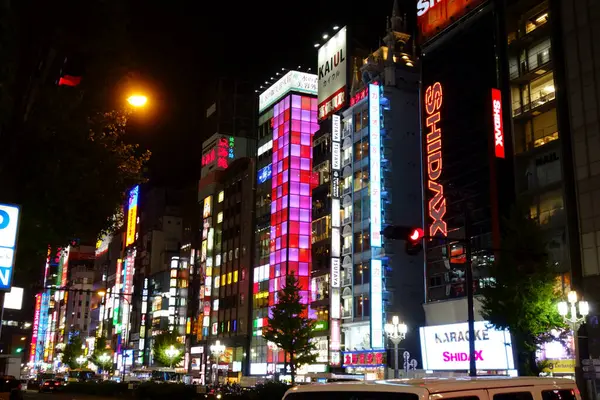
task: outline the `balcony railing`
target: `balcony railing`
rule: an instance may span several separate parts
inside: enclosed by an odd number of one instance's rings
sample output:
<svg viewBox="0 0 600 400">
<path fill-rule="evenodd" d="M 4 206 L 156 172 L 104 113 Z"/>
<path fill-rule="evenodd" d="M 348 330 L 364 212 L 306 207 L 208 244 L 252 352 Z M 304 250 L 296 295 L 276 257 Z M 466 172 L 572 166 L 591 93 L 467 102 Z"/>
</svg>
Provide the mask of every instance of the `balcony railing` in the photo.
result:
<svg viewBox="0 0 600 400">
<path fill-rule="evenodd" d="M 342 254 L 343 256 L 352 254 L 352 246 L 346 246 L 348 247 L 343 247 L 342 252 Z"/>
<path fill-rule="evenodd" d="M 515 117 L 520 115 L 531 111 L 555 99 L 555 95 L 556 95 L 554 91 L 547 93 L 543 91 L 538 92 L 539 96 L 534 100 L 522 106 L 513 107 L 513 116 Z"/>
</svg>

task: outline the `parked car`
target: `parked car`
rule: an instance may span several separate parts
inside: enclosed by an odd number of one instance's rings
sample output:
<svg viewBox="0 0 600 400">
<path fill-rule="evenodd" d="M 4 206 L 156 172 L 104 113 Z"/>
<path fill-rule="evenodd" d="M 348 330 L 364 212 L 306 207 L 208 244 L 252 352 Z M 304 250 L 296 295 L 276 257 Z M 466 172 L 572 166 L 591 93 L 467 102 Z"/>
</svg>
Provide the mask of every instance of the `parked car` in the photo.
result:
<svg viewBox="0 0 600 400">
<path fill-rule="evenodd" d="M 358 382 L 354 383 L 346 382 L 296 386 L 286 392 L 284 400 L 397 400 L 572 400 L 581 400 L 575 381 L 566 379 L 526 377 L 484 377 L 472 378 L 459 378 L 398 379 L 373 382 Z"/>
<path fill-rule="evenodd" d="M 46 392 L 52 392 L 62 390 L 64 382 L 54 379 L 52 380 L 47 380 L 42 383 L 39 388 L 39 393 Z"/>
<path fill-rule="evenodd" d="M 23 400 L 23 394 L 21 389 L 21 385 L 20 381 L 13 376 L 2 376 L 0 379 L 0 400 Z"/>
</svg>

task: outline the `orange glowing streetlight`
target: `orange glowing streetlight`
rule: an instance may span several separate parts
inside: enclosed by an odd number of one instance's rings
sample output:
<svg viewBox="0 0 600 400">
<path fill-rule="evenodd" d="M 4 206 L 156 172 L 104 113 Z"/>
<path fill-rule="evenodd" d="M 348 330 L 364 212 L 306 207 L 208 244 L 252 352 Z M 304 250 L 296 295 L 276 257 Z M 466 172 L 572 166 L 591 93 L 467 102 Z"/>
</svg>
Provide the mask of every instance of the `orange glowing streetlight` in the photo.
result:
<svg viewBox="0 0 600 400">
<path fill-rule="evenodd" d="M 146 96 L 138 94 L 134 94 L 127 98 L 128 103 L 132 106 L 137 108 L 142 107 L 144 107 L 147 103 L 148 99 Z"/>
</svg>

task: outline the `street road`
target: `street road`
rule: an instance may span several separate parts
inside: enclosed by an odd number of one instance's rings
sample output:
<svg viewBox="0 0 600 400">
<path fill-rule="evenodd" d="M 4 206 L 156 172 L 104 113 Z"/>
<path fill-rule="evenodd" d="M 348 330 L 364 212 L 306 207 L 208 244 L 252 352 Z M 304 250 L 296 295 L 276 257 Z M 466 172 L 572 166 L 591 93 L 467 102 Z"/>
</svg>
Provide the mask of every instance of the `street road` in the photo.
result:
<svg viewBox="0 0 600 400">
<path fill-rule="evenodd" d="M 39 393 L 36 391 L 29 390 L 24 392 L 24 400 L 101 400 L 105 399 L 109 400 L 115 400 L 115 398 L 96 396 L 68 393 L 59 392 L 47 393 Z"/>
</svg>

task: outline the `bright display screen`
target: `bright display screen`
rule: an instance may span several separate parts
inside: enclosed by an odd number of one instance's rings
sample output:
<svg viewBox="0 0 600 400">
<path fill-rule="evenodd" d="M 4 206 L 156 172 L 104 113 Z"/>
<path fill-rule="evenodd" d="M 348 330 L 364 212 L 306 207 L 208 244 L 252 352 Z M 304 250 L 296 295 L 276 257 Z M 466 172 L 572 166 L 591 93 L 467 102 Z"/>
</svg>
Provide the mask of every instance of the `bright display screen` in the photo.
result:
<svg viewBox="0 0 600 400">
<path fill-rule="evenodd" d="M 370 203 L 370 213 L 371 217 L 370 234 L 371 247 L 381 247 L 382 244 L 381 233 L 382 228 L 381 223 L 381 134 L 380 108 L 380 86 L 373 84 L 369 84 L 369 128 L 370 142 L 369 146 L 370 168 L 370 189 L 371 194 Z"/>
<path fill-rule="evenodd" d="M 383 290 L 383 284 L 382 280 L 383 276 L 382 265 L 382 260 L 372 259 L 371 262 L 371 337 L 371 346 L 373 349 L 384 348 L 383 329 L 383 298 L 382 294 Z"/>
<path fill-rule="evenodd" d="M 137 219 L 137 211 L 139 191 L 139 186 L 135 186 L 129 193 L 127 217 L 126 247 L 135 242 L 135 238 Z"/>
<path fill-rule="evenodd" d="M 258 171 L 257 176 L 257 180 L 259 184 L 261 184 L 265 182 L 270 179 L 271 179 L 272 173 L 272 164 L 269 164 Z"/>
<path fill-rule="evenodd" d="M 469 356 L 468 323 L 420 327 L 420 336 L 424 370 L 469 370 Z M 476 366 L 478 370 L 506 370 L 514 368 L 513 350 L 509 331 L 498 330 L 490 326 L 488 321 L 475 321 L 475 354 Z"/>
<path fill-rule="evenodd" d="M 20 207 L 7 204 L 0 204 L 0 291 L 10 291 L 12 280 L 12 273 L 15 250 L 20 214 Z"/>
</svg>

